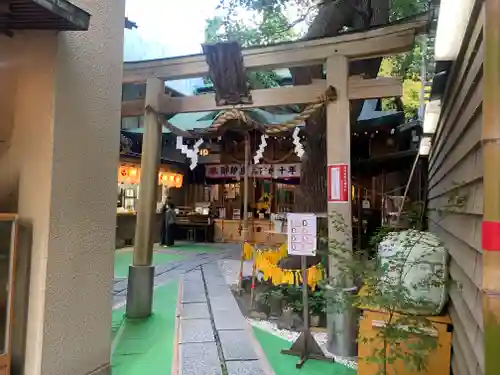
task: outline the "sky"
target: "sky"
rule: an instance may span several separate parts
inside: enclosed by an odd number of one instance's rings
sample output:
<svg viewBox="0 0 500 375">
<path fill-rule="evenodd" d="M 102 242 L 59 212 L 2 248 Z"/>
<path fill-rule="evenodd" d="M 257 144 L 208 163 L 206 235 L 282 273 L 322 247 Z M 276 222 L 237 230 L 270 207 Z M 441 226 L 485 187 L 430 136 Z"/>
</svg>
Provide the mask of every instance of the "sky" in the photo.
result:
<svg viewBox="0 0 500 375">
<path fill-rule="evenodd" d="M 138 26 L 137 32 L 146 40 L 159 42 L 166 45 L 172 56 L 178 56 L 201 53 L 201 44 L 204 40 L 205 20 L 216 15 L 217 11 L 215 9 L 220 0 L 126 0 L 126 16 L 132 21 L 136 22 Z"/>
<path fill-rule="evenodd" d="M 137 61 L 181 56 L 202 53 L 201 46 L 205 38 L 204 32 L 207 19 L 222 14 L 216 8 L 221 0 L 126 0 L 126 16 L 138 25 L 138 29 L 130 30 L 125 30 L 124 61 Z M 186 80 L 170 81 L 168 85 L 178 91 L 187 95 L 192 94 L 193 88 L 204 85 L 200 77 Z M 251 23 L 253 13 L 245 11 L 239 11 L 238 16 L 245 22 Z M 288 15 L 292 19 L 297 19 L 293 11 Z"/>
<path fill-rule="evenodd" d="M 159 43 L 167 47 L 163 50 L 168 52 L 168 56 L 160 57 L 173 57 L 201 53 L 201 45 L 204 41 L 205 20 L 222 13 L 215 9 L 221 0 L 126 0 L 126 16 L 132 21 L 137 23 L 138 29 L 133 32 L 138 33 L 143 40 L 154 43 Z M 252 13 L 245 11 L 239 11 L 239 16 L 244 22 L 251 19 Z M 294 9 L 290 9 L 286 12 L 291 20 L 298 18 Z M 296 26 L 297 31 L 304 31 L 304 24 Z"/>
</svg>

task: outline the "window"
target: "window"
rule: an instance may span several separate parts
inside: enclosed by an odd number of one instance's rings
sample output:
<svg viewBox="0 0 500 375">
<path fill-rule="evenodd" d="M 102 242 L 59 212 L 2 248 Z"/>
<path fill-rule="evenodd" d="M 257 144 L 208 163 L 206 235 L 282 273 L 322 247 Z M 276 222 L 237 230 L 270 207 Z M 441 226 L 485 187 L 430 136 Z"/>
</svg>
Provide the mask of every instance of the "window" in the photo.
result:
<svg viewBox="0 0 500 375">
<path fill-rule="evenodd" d="M 122 117 L 121 122 L 121 129 L 124 130 L 130 130 L 139 128 L 141 124 L 141 117 L 135 116 L 133 117 Z"/>
<path fill-rule="evenodd" d="M 144 84 L 137 84 L 127 83 L 122 85 L 122 101 L 128 101 L 140 99 L 143 99 L 145 96 L 146 85 Z"/>
</svg>

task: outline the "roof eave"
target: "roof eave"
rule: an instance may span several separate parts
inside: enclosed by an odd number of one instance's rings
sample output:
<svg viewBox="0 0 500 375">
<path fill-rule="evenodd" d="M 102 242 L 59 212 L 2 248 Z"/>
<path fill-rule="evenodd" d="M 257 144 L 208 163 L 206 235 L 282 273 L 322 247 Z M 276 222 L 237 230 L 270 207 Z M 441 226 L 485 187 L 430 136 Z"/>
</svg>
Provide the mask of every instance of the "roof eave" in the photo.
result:
<svg viewBox="0 0 500 375">
<path fill-rule="evenodd" d="M 91 15 L 87 12 L 66 0 L 32 0 L 32 1 L 64 19 L 75 26 L 74 30 L 87 31 L 89 27 Z"/>
<path fill-rule="evenodd" d="M 23 30 L 44 30 L 67 31 L 87 31 L 89 27 L 91 15 L 87 12 L 66 0 L 31 0 L 23 2 L 24 8 L 18 9 L 15 8 L 16 3 L 12 2 L 12 10 L 5 13 L 1 22 L 0 27 L 2 29 L 14 31 Z M 15 16 L 10 21 L 9 13 Z M 44 16 L 49 18 L 49 20 L 44 20 Z M 48 15 L 57 16 L 52 18 Z M 33 6 L 29 7 L 30 2 Z"/>
</svg>

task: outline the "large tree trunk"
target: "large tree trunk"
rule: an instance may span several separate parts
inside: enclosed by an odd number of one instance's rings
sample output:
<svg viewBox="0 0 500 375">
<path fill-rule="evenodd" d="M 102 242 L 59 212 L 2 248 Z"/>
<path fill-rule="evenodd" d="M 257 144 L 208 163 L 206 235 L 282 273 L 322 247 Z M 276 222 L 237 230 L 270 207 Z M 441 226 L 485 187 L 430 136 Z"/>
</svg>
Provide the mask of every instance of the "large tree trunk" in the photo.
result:
<svg viewBox="0 0 500 375">
<path fill-rule="evenodd" d="M 306 212 L 327 213 L 326 172 L 326 112 L 322 111 L 307 122 L 306 127 L 307 138 L 305 143 L 306 155 L 301 168 L 301 181 L 296 207 L 296 212 Z M 360 29 L 387 23 L 389 18 L 390 0 L 338 0 L 328 2 L 320 8 L 317 16 L 309 28 L 306 38 L 311 39 L 321 37 L 330 37 L 338 34 L 343 27 L 350 26 Z M 363 74 L 368 77 L 376 77 L 380 68 L 381 58 L 353 62 L 350 66 L 350 75 Z M 301 85 L 310 84 L 313 78 L 322 78 L 322 66 L 317 67 L 304 67 L 292 69 L 292 74 L 295 85 Z M 351 103 L 351 121 L 356 121 L 361 109 L 362 101 Z"/>
<path fill-rule="evenodd" d="M 318 9 L 318 14 L 312 22 L 304 39 L 308 40 L 325 37 L 334 36 L 338 34 L 344 26 L 352 24 L 356 12 L 353 4 L 358 0 L 336 0 L 327 2 Z M 312 66 L 307 67 L 300 67 L 291 69 L 294 85 L 306 85 L 311 83 L 313 78 L 322 78 L 323 70 L 322 66 Z"/>
<path fill-rule="evenodd" d="M 306 124 L 305 158 L 302 162 L 300 187 L 296 195 L 295 212 L 327 213 L 327 208 L 326 127 L 326 111 L 323 110 L 315 116 L 309 119 Z M 318 10 L 318 14 L 309 28 L 306 39 L 335 36 L 345 27 L 353 27 L 360 30 L 372 26 L 385 24 L 389 21 L 390 0 L 335 0 L 326 3 Z M 303 67 L 291 69 L 294 85 L 306 85 L 311 83 L 313 78 L 323 78 L 323 66 Z M 350 75 L 357 75 L 362 74 L 369 78 L 377 77 L 381 62 L 381 58 L 367 60 L 357 61 L 350 64 Z M 279 262 L 282 268 L 300 269 L 300 257 L 288 257 Z M 351 103 L 351 123 L 356 122 L 362 107 L 363 101 L 356 101 Z M 327 229 L 327 220 L 320 220 L 319 225 L 320 235 L 326 235 Z M 314 258 L 308 258 L 308 263 L 316 263 L 320 261 L 321 254 Z"/>
</svg>

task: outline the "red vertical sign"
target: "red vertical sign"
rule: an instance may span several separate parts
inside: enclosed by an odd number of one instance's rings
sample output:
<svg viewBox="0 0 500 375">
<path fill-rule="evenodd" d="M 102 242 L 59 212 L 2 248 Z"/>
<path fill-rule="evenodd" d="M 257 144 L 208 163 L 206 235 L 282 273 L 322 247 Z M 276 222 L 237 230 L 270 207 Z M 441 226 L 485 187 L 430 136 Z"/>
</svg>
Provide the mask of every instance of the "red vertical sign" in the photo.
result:
<svg viewBox="0 0 500 375">
<path fill-rule="evenodd" d="M 336 164 L 328 166 L 328 202 L 349 202 L 349 172 L 347 164 Z"/>
</svg>

